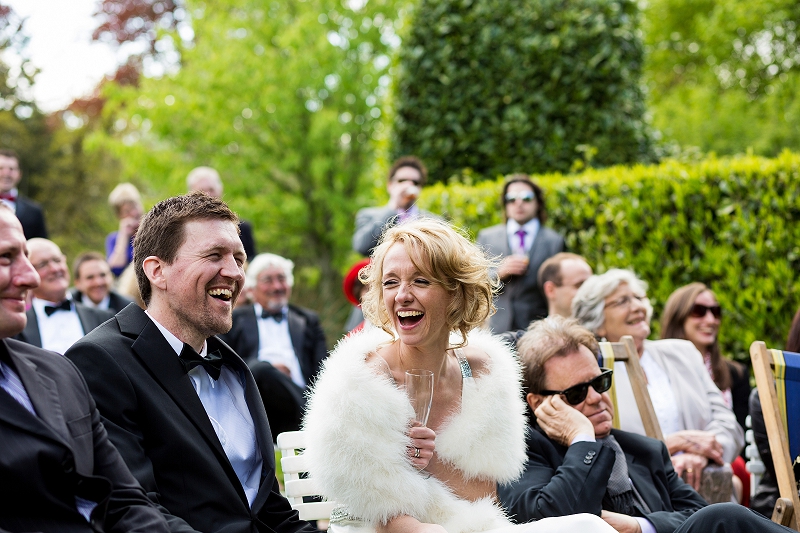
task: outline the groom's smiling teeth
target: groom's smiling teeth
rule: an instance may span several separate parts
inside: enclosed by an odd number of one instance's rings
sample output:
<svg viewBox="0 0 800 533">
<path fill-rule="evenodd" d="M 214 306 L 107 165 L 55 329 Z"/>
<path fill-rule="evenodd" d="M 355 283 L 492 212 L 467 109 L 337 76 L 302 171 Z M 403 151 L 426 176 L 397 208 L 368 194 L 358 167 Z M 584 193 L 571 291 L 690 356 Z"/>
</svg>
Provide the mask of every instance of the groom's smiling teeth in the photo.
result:
<svg viewBox="0 0 800 533">
<path fill-rule="evenodd" d="M 232 290 L 228 289 L 220 288 L 215 289 L 211 289 L 206 292 L 210 295 L 209 296 L 225 301 L 231 301 L 233 294 Z"/>
</svg>

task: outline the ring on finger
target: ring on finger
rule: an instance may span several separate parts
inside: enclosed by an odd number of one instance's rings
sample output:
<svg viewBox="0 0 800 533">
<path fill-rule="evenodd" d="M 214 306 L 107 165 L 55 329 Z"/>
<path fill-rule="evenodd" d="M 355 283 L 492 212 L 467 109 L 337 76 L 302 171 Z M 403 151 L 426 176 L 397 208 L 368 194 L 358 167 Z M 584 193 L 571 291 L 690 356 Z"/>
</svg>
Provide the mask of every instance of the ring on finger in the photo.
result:
<svg viewBox="0 0 800 533">
<path fill-rule="evenodd" d="M 687 467 L 686 472 L 691 474 L 692 472 L 693 474 L 693 468 L 688 468 Z"/>
<path fill-rule="evenodd" d="M 420 448 L 415 447 L 414 459 L 415 458 L 419 458 L 420 456 Z"/>
</svg>

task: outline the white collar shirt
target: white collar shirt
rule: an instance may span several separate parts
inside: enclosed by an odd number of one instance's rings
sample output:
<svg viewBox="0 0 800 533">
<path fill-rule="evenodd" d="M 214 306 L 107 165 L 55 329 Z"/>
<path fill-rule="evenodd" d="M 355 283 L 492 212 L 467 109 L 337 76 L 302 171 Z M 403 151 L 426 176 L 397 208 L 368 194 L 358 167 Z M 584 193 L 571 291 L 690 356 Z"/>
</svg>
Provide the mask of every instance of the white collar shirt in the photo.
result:
<svg viewBox="0 0 800 533">
<path fill-rule="evenodd" d="M 193 386 L 208 416 L 214 430 L 243 488 L 250 506 L 252 506 L 260 485 L 263 462 L 257 440 L 253 420 L 245 398 L 245 377 L 227 365 L 223 365 L 219 379 L 215 381 L 202 366 L 197 366 L 188 372 Z M 145 311 L 179 357 L 185 344 Z M 199 356 L 206 358 L 208 349 L 208 345 L 205 341 Z"/>
<path fill-rule="evenodd" d="M 103 310 L 109 310 L 110 304 L 110 294 L 107 294 L 99 303 L 95 304 L 88 296 L 84 294 L 81 303 L 86 306 L 92 308 Z"/>
<path fill-rule="evenodd" d="M 254 306 L 259 332 L 259 345 L 258 360 L 268 362 L 273 365 L 282 365 L 290 370 L 292 381 L 303 389 L 306 385 L 291 339 L 288 323 L 288 307 L 284 307 L 283 312 L 284 318 L 279 322 L 270 317 L 262 318 L 263 307 L 255 302 Z"/>
<path fill-rule="evenodd" d="M 17 202 L 12 200 L 4 199 L 0 199 L 0 201 L 8 207 L 16 214 L 16 210 Z M 18 199 L 18 189 L 15 187 L 10 190 L 9 193 L 14 195 Z"/>
<path fill-rule="evenodd" d="M 512 219 L 507 220 L 507 235 L 509 244 L 509 248 L 513 254 L 521 254 L 526 255 L 530 252 L 531 248 L 540 228 L 540 222 L 538 218 L 534 218 L 523 225 Z M 516 233 L 521 229 L 525 231 L 524 242 L 524 250 L 520 250 L 519 236 Z"/>
<path fill-rule="evenodd" d="M 75 306 L 75 302 L 71 302 L 71 310 L 59 310 L 48 316 L 45 310 L 45 306 L 57 306 L 61 302 L 50 302 L 34 297 L 32 301 L 32 306 L 36 316 L 42 347 L 44 349 L 53 351 L 63 355 L 72 345 L 83 337 L 85 333 Z"/>
</svg>

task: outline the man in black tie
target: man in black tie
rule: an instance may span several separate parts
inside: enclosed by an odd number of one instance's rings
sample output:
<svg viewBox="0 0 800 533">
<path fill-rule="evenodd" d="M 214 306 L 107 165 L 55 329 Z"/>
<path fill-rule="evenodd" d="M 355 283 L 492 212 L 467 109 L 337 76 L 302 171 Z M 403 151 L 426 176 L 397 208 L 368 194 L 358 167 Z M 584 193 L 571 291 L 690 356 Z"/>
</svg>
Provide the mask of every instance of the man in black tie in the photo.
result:
<svg viewBox="0 0 800 533">
<path fill-rule="evenodd" d="M 305 392 L 318 373 L 321 363 L 327 354 L 326 340 L 317 314 L 311 310 L 289 304 L 293 282 L 293 262 L 276 254 L 260 254 L 248 265 L 246 285 L 250 289 L 255 303 L 237 308 L 233 314 L 233 327 L 223 338 L 250 366 L 262 397 L 273 434 L 299 429 L 305 404 Z"/>
<path fill-rule="evenodd" d="M 45 531 L 74 532 L 118 532 L 167 533 L 167 524 L 128 470 L 118 452 L 110 443 L 93 400 L 75 366 L 59 355 L 9 338 L 22 330 L 26 322 L 25 293 L 39 284 L 39 278 L 26 255 L 26 243 L 20 223 L 6 206 L 0 206 L 0 349 L 0 484 L 0 532 Z"/>
<path fill-rule="evenodd" d="M 532 424 L 527 436 L 528 460 L 522 477 L 512 484 L 499 487 L 498 496 L 513 519 L 520 523 L 551 517 L 582 513 L 597 514 L 620 533 L 703 533 L 716 531 L 732 533 L 790 532 L 737 504 L 718 504 L 710 506 L 689 486 L 675 474 L 666 445 L 659 441 L 612 428 L 613 408 L 608 392 L 612 382 L 612 371 L 599 368 L 595 354 L 600 350 L 593 334 L 570 319 L 554 316 L 533 323 L 518 342 L 518 350 L 523 366 L 523 381 Z"/>
<path fill-rule="evenodd" d="M 133 301 L 111 289 L 115 278 L 104 256 L 98 252 L 90 251 L 79 254 L 73 263 L 74 288 L 71 292 L 73 300 L 89 307 L 105 310 L 116 313 Z"/>
<path fill-rule="evenodd" d="M 48 238 L 43 211 L 38 204 L 21 196 L 17 188 L 22 176 L 17 155 L 15 151 L 8 149 L 0 149 L 0 200 L 13 211 L 21 223 L 26 239 L 37 237 Z"/>
<path fill-rule="evenodd" d="M 34 289 L 31 307 L 27 312 L 27 326 L 16 338 L 27 343 L 63 354 L 72 344 L 113 315 L 108 311 L 88 307 L 72 300 L 68 292 L 69 280 L 66 258 L 55 243 L 47 239 L 35 238 L 28 241 L 30 259 L 41 279 L 40 285 Z"/>
<path fill-rule="evenodd" d="M 198 192 L 161 201 L 142 220 L 134 241 L 134 269 L 146 310 L 130 305 L 75 344 L 66 354 L 82 371 L 112 440 L 152 501 L 158 505 L 174 532 L 235 533 L 317 533 L 309 524 L 300 520 L 280 491 L 275 475 L 273 440 L 258 390 L 246 364 L 216 335 L 230 330 L 232 310 L 243 286 L 245 253 L 238 232 L 238 219 L 223 201 Z"/>
</svg>

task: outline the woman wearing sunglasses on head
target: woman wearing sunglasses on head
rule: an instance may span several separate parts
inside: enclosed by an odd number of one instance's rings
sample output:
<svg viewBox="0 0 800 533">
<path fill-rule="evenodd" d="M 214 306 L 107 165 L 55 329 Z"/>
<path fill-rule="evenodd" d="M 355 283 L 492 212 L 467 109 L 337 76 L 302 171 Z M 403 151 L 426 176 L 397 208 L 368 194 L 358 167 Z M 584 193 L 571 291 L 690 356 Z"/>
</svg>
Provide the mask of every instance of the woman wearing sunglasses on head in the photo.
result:
<svg viewBox="0 0 800 533">
<path fill-rule="evenodd" d="M 748 414 L 748 401 L 750 392 L 749 373 L 744 365 L 721 356 L 718 335 L 722 314 L 722 309 L 713 292 L 703 283 L 695 282 L 675 290 L 668 299 L 661 320 L 661 339 L 683 339 L 691 341 L 703 356 L 706 369 L 714 382 L 720 390 L 727 406 L 732 409 L 740 426 L 745 430 L 745 420 Z M 749 475 L 746 471 L 744 459 L 740 456 L 732 462 L 733 472 L 742 484 L 742 488 L 740 501 L 746 505 L 749 501 Z"/>
<path fill-rule="evenodd" d="M 676 339 L 648 340 L 652 308 L 646 296 L 646 284 L 628 270 L 612 269 L 604 274 L 589 277 L 579 289 L 572 303 L 572 312 L 579 322 L 598 336 L 612 342 L 618 341 L 625 335 L 632 335 L 644 371 L 648 381 L 648 390 L 676 472 L 697 490 L 700 486 L 702 471 L 708 464 L 732 462 L 738 455 L 744 443 L 744 434 L 731 409 L 727 406 L 719 389 L 714 383 L 705 369 L 702 355 L 690 341 Z M 621 429 L 644 435 L 644 430 L 624 365 L 618 364 L 615 368 L 617 404 Z"/>
</svg>

